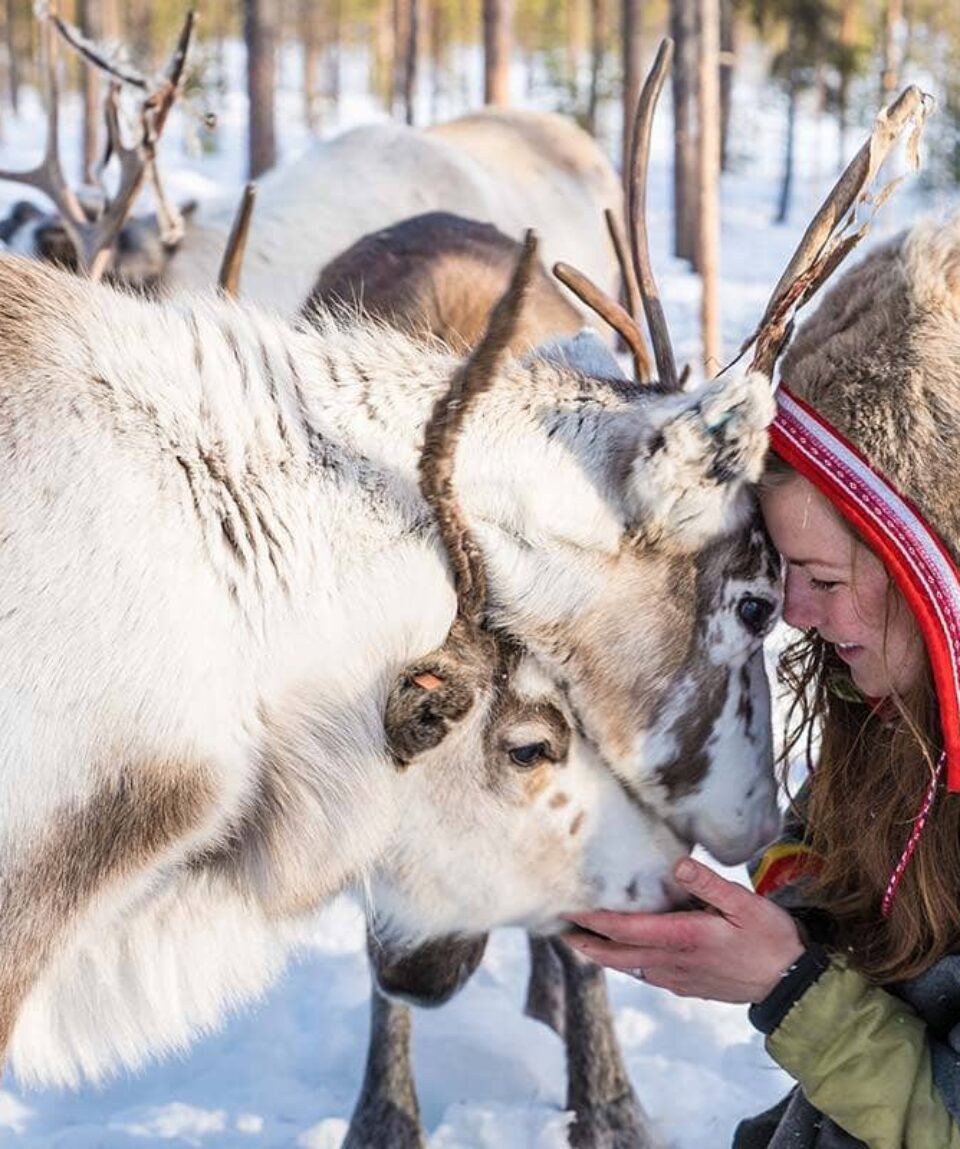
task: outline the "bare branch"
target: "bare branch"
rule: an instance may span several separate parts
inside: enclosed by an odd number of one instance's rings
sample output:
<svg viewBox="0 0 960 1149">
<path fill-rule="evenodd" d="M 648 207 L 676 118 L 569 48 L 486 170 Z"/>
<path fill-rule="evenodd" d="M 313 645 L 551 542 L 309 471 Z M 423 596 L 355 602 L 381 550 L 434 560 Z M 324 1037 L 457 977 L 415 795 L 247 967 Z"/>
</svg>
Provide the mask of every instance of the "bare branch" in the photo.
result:
<svg viewBox="0 0 960 1149">
<path fill-rule="evenodd" d="M 654 64 L 644 84 L 637 107 L 631 139 L 627 204 L 627 218 L 632 259 L 655 354 L 659 381 L 667 390 L 676 390 L 678 382 L 674 357 L 664 314 L 650 260 L 646 221 L 646 190 L 650 145 L 654 112 L 673 57 L 673 41 L 667 38 L 661 41 Z"/>
<path fill-rule="evenodd" d="M 642 382 L 650 381 L 653 366 L 642 330 L 633 317 L 619 304 L 599 288 L 585 275 L 566 263 L 558 262 L 553 266 L 553 275 L 624 339 L 633 356 L 637 379 Z"/>
<path fill-rule="evenodd" d="M 223 293 L 234 298 L 238 297 L 240 276 L 257 189 L 254 182 L 246 183 L 241 201 L 233 222 L 226 246 L 218 277 L 218 285 Z"/>
<path fill-rule="evenodd" d="M 493 385 L 500 361 L 515 333 L 535 265 L 538 244 L 534 232 L 528 230 L 508 288 L 492 310 L 484 335 L 463 364 L 455 373 L 446 392 L 438 398 L 425 428 L 423 449 L 419 463 L 420 488 L 424 498 L 435 514 L 442 539 L 453 570 L 460 618 L 475 628 L 480 625 L 486 597 L 486 582 L 481 554 L 457 503 L 453 487 L 453 472 L 455 451 L 466 418 L 477 398 Z"/>
</svg>

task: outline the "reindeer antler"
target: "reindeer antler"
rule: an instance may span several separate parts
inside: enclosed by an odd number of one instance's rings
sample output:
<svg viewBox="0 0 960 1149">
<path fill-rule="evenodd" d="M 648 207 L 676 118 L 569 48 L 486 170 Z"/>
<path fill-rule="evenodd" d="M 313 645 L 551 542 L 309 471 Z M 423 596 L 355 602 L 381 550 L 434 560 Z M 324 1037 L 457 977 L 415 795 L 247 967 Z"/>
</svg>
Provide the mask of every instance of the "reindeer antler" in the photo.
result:
<svg viewBox="0 0 960 1149">
<path fill-rule="evenodd" d="M 654 63 L 642 89 L 634 118 L 627 164 L 627 240 L 623 235 L 614 215 L 608 209 L 605 213 L 606 222 L 622 274 L 627 302 L 626 310 L 580 272 L 566 264 L 554 265 L 554 274 L 590 308 L 622 336 L 633 354 L 637 380 L 651 382 L 652 362 L 638 319 L 641 303 L 652 341 L 660 385 L 674 391 L 679 385 L 672 347 L 650 259 L 646 225 L 646 189 L 653 116 L 672 59 L 673 41 L 666 37 L 661 43 Z"/>
<path fill-rule="evenodd" d="M 136 70 L 107 61 L 80 33 L 51 10 L 42 19 L 41 50 L 45 65 L 47 97 L 47 137 L 44 158 L 36 168 L 26 172 L 0 171 L 0 179 L 26 184 L 45 194 L 53 203 L 76 251 L 80 267 L 93 279 L 100 278 L 107 266 L 111 249 L 146 178 L 151 178 L 158 189 L 158 210 L 169 234 L 177 235 L 177 220 L 160 188 L 155 168 L 157 143 L 175 99 L 194 26 L 194 13 L 188 15 L 161 85 L 147 96 L 140 109 L 141 138 L 131 147 L 123 143 L 119 122 L 119 85 L 127 84 L 146 92 L 150 86 Z M 97 217 L 90 221 L 64 176 L 59 156 L 59 88 L 56 63 L 57 57 L 55 30 L 91 64 L 113 77 L 105 105 L 108 140 L 103 165 L 115 154 L 120 164 L 120 183 L 115 197 L 106 199 Z"/>
<path fill-rule="evenodd" d="M 481 624 L 486 595 L 486 582 L 481 553 L 466 524 L 453 490 L 453 469 L 455 449 L 466 418 L 476 399 L 492 386 L 500 360 L 514 335 L 535 264 L 538 244 L 535 233 L 528 229 L 507 290 L 492 310 L 483 336 L 463 365 L 456 371 L 447 390 L 436 402 L 424 431 L 424 446 L 419 462 L 420 490 L 436 517 L 443 542 L 453 569 L 460 618 L 474 626 Z"/>
<path fill-rule="evenodd" d="M 646 226 L 646 192 L 653 119 L 661 91 L 672 63 L 674 46 L 671 39 L 665 38 L 661 42 L 653 65 L 645 81 L 638 102 L 631 135 L 627 204 L 627 219 L 631 256 L 654 350 L 660 384 L 671 391 L 678 387 L 676 366 L 666 321 L 652 269 Z"/>
<path fill-rule="evenodd" d="M 867 233 L 873 217 L 898 184 L 900 179 L 891 181 L 870 201 L 868 189 L 892 149 L 908 126 L 914 124 L 908 151 L 913 168 L 918 164 L 917 151 L 926 118 L 933 106 L 933 99 L 914 85 L 903 91 L 893 103 L 879 113 L 870 136 L 838 179 L 808 227 L 773 292 L 758 326 L 743 344 L 737 359 L 755 342 L 755 349 L 751 367 L 771 377 L 778 357 L 790 334 L 796 310 L 811 298 Z M 855 229 L 857 208 L 864 202 L 871 202 L 871 215 Z"/>
<path fill-rule="evenodd" d="M 225 295 L 235 298 L 239 295 L 239 282 L 257 190 L 255 183 L 249 182 L 245 186 L 241 201 L 231 227 L 218 276 L 218 286 Z"/>
<path fill-rule="evenodd" d="M 565 262 L 556 262 L 552 268 L 554 276 L 620 335 L 630 349 L 634 359 L 635 371 L 638 381 L 649 382 L 652 364 L 643 332 L 631 313 L 610 297 L 583 273 Z"/>
</svg>

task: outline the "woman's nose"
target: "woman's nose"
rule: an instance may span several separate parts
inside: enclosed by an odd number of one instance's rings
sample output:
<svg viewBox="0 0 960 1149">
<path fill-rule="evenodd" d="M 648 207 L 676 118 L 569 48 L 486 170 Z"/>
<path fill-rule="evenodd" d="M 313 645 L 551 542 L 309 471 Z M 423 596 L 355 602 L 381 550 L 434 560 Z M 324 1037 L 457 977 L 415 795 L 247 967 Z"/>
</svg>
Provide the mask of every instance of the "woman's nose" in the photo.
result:
<svg viewBox="0 0 960 1149">
<path fill-rule="evenodd" d="M 822 619 L 822 610 L 819 604 L 818 597 L 809 586 L 808 580 L 799 577 L 793 572 L 788 572 L 785 582 L 784 595 L 783 618 L 790 625 L 798 629 L 819 629 Z"/>
</svg>

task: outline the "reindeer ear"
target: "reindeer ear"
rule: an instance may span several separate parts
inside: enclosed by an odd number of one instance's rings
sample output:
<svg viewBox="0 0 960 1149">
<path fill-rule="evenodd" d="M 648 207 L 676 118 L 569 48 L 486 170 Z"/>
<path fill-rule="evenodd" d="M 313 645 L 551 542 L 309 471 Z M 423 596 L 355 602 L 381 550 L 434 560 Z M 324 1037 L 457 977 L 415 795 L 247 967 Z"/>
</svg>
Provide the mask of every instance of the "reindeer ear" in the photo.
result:
<svg viewBox="0 0 960 1149">
<path fill-rule="evenodd" d="M 768 445 L 767 428 L 776 412 L 769 379 L 756 371 L 743 376 L 719 378 L 693 391 L 671 395 L 649 405 L 649 421 L 638 443 L 628 478 L 627 500 L 638 536 L 647 542 L 681 552 L 696 549 L 710 539 L 737 527 L 747 511 L 746 485 L 760 478 Z"/>
<path fill-rule="evenodd" d="M 409 665 L 398 677 L 389 693 L 384 720 L 387 745 L 399 769 L 405 768 L 419 755 L 438 746 L 453 727 L 466 717 L 473 705 L 478 690 L 478 675 L 475 667 L 467 666 L 440 650 L 436 655 Z"/>
</svg>

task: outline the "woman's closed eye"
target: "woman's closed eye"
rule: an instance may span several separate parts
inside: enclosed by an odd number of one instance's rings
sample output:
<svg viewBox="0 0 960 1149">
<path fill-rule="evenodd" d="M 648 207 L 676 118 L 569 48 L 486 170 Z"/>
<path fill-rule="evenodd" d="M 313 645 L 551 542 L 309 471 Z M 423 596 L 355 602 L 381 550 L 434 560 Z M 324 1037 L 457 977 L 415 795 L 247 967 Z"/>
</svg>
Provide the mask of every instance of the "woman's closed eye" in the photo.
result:
<svg viewBox="0 0 960 1149">
<path fill-rule="evenodd" d="M 817 579 L 811 576 L 809 582 L 810 587 L 814 590 L 828 592 L 845 584 L 838 580 Z"/>
</svg>

